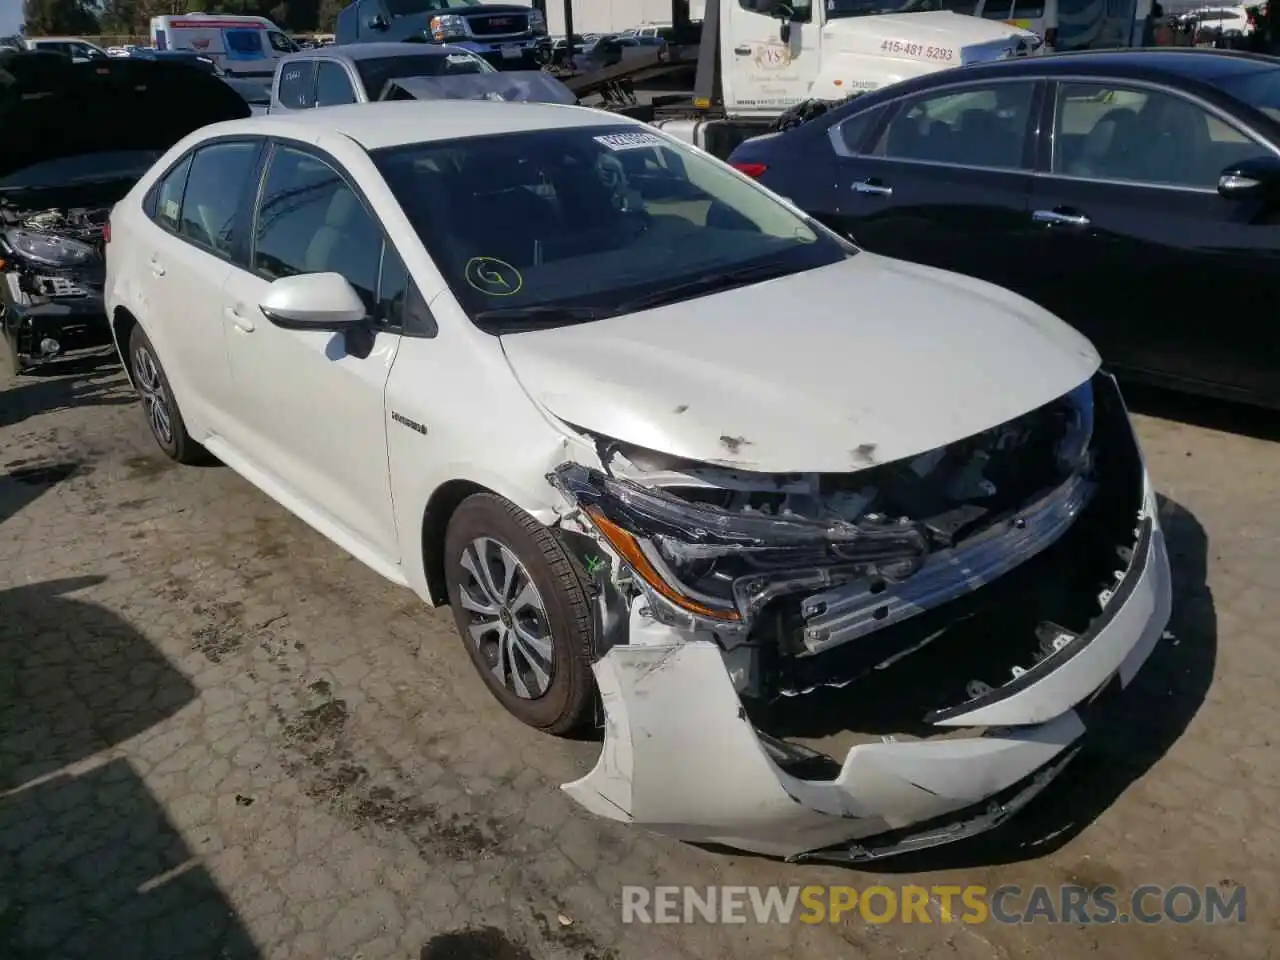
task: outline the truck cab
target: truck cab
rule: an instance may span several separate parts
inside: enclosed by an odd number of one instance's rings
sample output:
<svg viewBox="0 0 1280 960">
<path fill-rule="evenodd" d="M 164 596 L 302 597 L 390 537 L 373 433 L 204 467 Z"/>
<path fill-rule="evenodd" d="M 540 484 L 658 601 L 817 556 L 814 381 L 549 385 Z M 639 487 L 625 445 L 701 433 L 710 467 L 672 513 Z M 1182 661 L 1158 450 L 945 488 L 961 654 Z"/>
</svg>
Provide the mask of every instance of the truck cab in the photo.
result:
<svg viewBox="0 0 1280 960">
<path fill-rule="evenodd" d="M 336 35 L 338 45 L 373 42 L 418 40 L 460 47 L 478 55 L 500 69 L 532 69 L 537 67 L 537 44 L 546 34 L 546 21 L 541 11 L 524 5 L 479 2 L 475 0 L 356 0 L 340 12 L 337 20 Z"/>
<path fill-rule="evenodd" d="M 1037 34 L 1003 21 L 963 15 L 945 8 L 943 0 L 729 0 L 722 0 L 721 52 L 724 111 L 731 117 L 773 116 L 807 99 L 838 100 L 929 72 L 987 60 L 1029 55 L 1042 43 Z"/>
</svg>

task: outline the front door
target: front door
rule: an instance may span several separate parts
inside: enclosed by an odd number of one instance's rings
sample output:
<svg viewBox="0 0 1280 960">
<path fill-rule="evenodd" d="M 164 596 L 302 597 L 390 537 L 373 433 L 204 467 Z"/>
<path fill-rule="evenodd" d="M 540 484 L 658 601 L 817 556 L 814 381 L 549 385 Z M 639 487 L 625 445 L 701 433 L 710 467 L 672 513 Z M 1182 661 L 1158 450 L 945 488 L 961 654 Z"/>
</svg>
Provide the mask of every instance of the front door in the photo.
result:
<svg viewBox="0 0 1280 960">
<path fill-rule="evenodd" d="M 392 565 L 400 560 L 390 494 L 384 401 L 385 386 L 399 346 L 399 332 L 376 323 L 384 244 L 381 227 L 343 177 L 314 153 L 278 145 L 269 160 L 254 221 L 249 270 L 232 270 L 222 296 L 231 375 L 239 403 L 234 444 L 240 454 L 335 528 L 358 554 L 361 548 Z M 316 272 L 335 272 L 344 276 L 367 302 L 374 325 L 366 334 L 284 330 L 268 322 L 258 307 L 273 278 Z"/>
<path fill-rule="evenodd" d="M 815 0 L 794 0 L 788 38 L 783 39 L 783 21 L 750 10 L 750 0 L 731 0 L 724 7 L 728 22 L 722 22 L 723 95 L 726 107 L 735 116 L 772 116 L 806 99 L 821 70 L 820 13 L 814 9 Z"/>
<path fill-rule="evenodd" d="M 1033 185 L 1031 213 L 1039 228 L 1036 246 L 1044 260 L 1058 269 L 1044 272 L 1045 284 L 1037 299 L 1092 339 L 1107 363 L 1156 378 L 1169 377 L 1280 399 L 1280 345 L 1266 321 L 1280 297 L 1280 216 L 1261 201 L 1230 201 L 1217 194 L 1218 175 L 1231 164 L 1273 152 L 1221 117 L 1171 92 L 1112 83 L 1059 84 L 1051 168 Z"/>
<path fill-rule="evenodd" d="M 877 253 L 963 273 L 1018 290 L 1025 283 L 1029 265 L 1024 244 L 1033 232 L 1025 212 L 1031 181 L 1032 135 L 1039 93 L 1035 80 L 1010 82 L 988 81 L 927 92 L 890 107 L 894 112 L 872 143 L 845 143 L 839 160 L 834 224 L 863 247 Z"/>
</svg>

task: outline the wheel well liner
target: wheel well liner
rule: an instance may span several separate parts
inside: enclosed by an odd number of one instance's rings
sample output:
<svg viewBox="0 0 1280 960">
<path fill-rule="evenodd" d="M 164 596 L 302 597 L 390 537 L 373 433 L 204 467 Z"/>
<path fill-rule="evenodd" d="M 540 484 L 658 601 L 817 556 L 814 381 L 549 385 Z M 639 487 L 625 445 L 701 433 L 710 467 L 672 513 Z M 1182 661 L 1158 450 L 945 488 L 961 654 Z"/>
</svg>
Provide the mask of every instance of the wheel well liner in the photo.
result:
<svg viewBox="0 0 1280 960">
<path fill-rule="evenodd" d="M 131 384 L 136 388 L 131 367 L 127 360 L 127 348 L 129 337 L 134 329 L 138 324 L 136 317 L 124 307 L 116 306 L 110 321 L 115 338 L 118 354 L 125 372 Z"/>
<path fill-rule="evenodd" d="M 442 484 L 432 494 L 423 513 L 421 541 L 425 580 L 433 603 L 442 606 L 449 603 L 444 563 L 444 541 L 449 522 L 458 506 L 471 495 L 496 492 L 472 481 L 456 479 Z"/>
</svg>

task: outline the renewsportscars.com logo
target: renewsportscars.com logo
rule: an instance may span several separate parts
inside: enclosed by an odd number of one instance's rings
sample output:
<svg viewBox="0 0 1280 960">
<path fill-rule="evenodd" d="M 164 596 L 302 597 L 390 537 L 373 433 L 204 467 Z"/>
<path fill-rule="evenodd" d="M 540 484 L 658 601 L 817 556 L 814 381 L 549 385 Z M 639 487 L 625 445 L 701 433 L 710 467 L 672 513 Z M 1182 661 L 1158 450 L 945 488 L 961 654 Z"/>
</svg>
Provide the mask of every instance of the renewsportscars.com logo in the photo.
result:
<svg viewBox="0 0 1280 960">
<path fill-rule="evenodd" d="M 1054 887 L 1039 885 L 1027 889 L 1013 884 L 990 888 L 979 885 L 890 886 L 876 885 L 860 889 L 850 886 L 759 887 L 755 886 L 684 887 L 678 886 L 622 887 L 622 923 L 805 924 L 836 923 L 856 917 L 869 924 L 910 923 L 1022 924 L 1029 923 L 1072 924 L 1245 923 L 1246 887 L 1233 885 L 1205 886 L 1144 884 L 1124 893 L 1114 886 L 1088 887 L 1068 884 Z"/>
</svg>

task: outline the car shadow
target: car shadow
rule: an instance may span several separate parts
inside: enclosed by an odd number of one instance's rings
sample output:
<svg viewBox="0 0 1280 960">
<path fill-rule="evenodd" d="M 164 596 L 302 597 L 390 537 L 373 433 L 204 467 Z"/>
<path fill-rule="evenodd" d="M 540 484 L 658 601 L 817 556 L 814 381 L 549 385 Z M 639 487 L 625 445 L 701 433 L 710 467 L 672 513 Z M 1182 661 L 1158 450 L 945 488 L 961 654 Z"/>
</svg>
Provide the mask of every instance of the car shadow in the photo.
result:
<svg viewBox="0 0 1280 960">
<path fill-rule="evenodd" d="M 996 830 L 962 842 L 873 862 L 868 868 L 881 873 L 919 872 L 1016 863 L 1049 855 L 1070 842 L 1111 807 L 1127 788 L 1150 770 L 1179 739 L 1205 700 L 1213 678 L 1217 649 L 1217 620 L 1212 593 L 1207 583 L 1208 537 L 1193 513 L 1166 497 L 1159 497 L 1159 512 L 1170 556 L 1174 603 L 1169 629 L 1173 639 L 1159 643 L 1127 689 L 1099 716 L 1080 753 L 1064 774 L 1027 807 Z"/>
<path fill-rule="evenodd" d="M 137 399 L 127 379 L 121 376 L 119 364 L 114 353 L 104 352 L 56 362 L 8 381 L 0 390 L 0 428 L 16 425 L 35 415 L 56 410 L 85 406 L 108 406 L 132 404 Z"/>
<path fill-rule="evenodd" d="M 247 960 L 261 956 L 228 901 L 128 760 L 109 751 L 170 717 L 196 697 L 196 689 L 149 641 L 114 613 L 71 594 L 104 581 L 103 577 L 82 577 L 0 590 L 0 955 L 9 960 L 208 958 Z"/>
<path fill-rule="evenodd" d="M 1179 421 L 1208 429 L 1270 441 L 1280 441 L 1280 412 L 1217 399 L 1207 398 L 1152 386 L 1125 382 L 1123 386 L 1125 402 L 1130 412 L 1167 420 Z"/>
<path fill-rule="evenodd" d="M 76 461 L 39 462 L 17 459 L 5 463 L 0 474 L 0 525 L 13 516 L 48 490 L 72 476 L 82 466 Z"/>
</svg>

